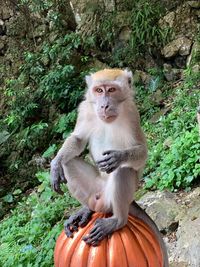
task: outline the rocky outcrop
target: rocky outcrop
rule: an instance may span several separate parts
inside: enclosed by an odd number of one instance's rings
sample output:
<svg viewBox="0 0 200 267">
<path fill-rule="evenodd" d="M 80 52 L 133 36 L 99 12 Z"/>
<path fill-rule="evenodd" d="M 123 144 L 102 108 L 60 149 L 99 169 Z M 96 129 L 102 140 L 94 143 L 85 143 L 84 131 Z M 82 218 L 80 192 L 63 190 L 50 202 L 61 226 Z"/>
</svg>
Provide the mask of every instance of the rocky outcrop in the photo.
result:
<svg viewBox="0 0 200 267">
<path fill-rule="evenodd" d="M 184 68 L 193 64 L 195 60 L 191 60 L 194 56 L 196 49 L 200 42 L 195 39 L 198 33 L 200 12 L 200 8 L 199 1 L 185 1 L 182 5 L 178 6 L 175 10 L 169 12 L 159 21 L 161 28 L 167 28 L 171 29 L 172 33 L 172 37 L 171 41 L 164 46 L 161 51 L 162 54 L 167 63 L 172 65 L 173 68 Z M 168 79 L 171 80 L 171 78 Z"/>
<path fill-rule="evenodd" d="M 54 41 L 58 36 L 55 20 L 52 19 L 51 8 L 42 13 L 38 11 L 30 12 L 29 8 L 25 5 L 19 5 L 14 1 L 6 1 L 0 0 L 0 88 L 4 83 L 4 78 L 9 77 L 14 77 L 18 74 L 19 70 L 19 66 L 21 66 L 24 58 L 24 51 L 35 51 L 39 50 L 42 45 L 44 39 L 48 39 Z M 66 33 L 71 30 L 74 30 L 76 26 L 75 19 L 69 2 L 70 1 L 66 0 L 62 2 L 62 7 L 59 5 L 53 8 L 58 10 L 60 17 L 60 22 L 58 22 L 64 26 L 60 26 L 61 31 L 66 32 Z"/>
<path fill-rule="evenodd" d="M 182 192 L 182 193 L 160 192 L 149 192 L 142 197 L 139 201 L 139 203 L 146 211 L 156 223 L 159 229 L 163 234 L 168 250 L 170 263 L 170 267 L 196 267 L 200 266 L 200 238 L 199 240 L 200 232 L 200 187 L 198 187 L 189 193 Z"/>
<path fill-rule="evenodd" d="M 186 56 L 190 54 L 191 47 L 192 43 L 192 41 L 186 37 L 182 36 L 184 37 L 179 37 L 168 44 L 163 48 L 162 53 L 163 54 L 165 58 L 170 58 L 176 56 L 178 53 L 181 56 Z"/>
</svg>

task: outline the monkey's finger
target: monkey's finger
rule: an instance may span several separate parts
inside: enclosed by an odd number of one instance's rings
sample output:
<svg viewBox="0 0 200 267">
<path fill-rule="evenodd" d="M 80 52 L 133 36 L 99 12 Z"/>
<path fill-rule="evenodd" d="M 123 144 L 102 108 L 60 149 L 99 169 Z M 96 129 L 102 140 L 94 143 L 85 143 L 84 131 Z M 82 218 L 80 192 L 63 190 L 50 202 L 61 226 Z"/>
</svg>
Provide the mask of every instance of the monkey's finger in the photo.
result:
<svg viewBox="0 0 200 267">
<path fill-rule="evenodd" d="M 92 242 L 98 240 L 98 238 L 102 237 L 103 235 L 103 231 L 99 228 L 100 229 L 96 229 L 96 231 L 90 234 L 89 235 L 90 242 Z"/>
<path fill-rule="evenodd" d="M 116 168 L 112 168 L 114 169 L 111 169 L 105 172 L 108 174 L 112 173 Z"/>
<path fill-rule="evenodd" d="M 95 247 L 99 245 L 100 241 L 96 241 L 90 244 L 93 245 L 91 246 Z"/>
<path fill-rule="evenodd" d="M 115 152 L 112 150 L 108 150 L 102 153 L 103 157 L 105 155 L 110 155 L 108 154 Z"/>
<path fill-rule="evenodd" d="M 110 173 L 115 170 L 118 166 L 115 162 L 114 164 L 108 165 L 104 167 L 98 168 L 101 170 L 99 171 Z"/>
<path fill-rule="evenodd" d="M 89 218 L 83 217 L 79 223 L 78 225 L 81 227 L 82 227 L 86 226 L 89 220 Z"/>
<path fill-rule="evenodd" d="M 102 172 L 107 172 L 107 171 L 109 167 L 107 166 L 103 167 L 98 169 Z"/>
<path fill-rule="evenodd" d="M 101 231 L 101 227 L 98 225 L 94 225 L 94 226 L 90 232 L 89 233 L 88 237 L 90 238 L 97 234 Z"/>
<path fill-rule="evenodd" d="M 94 246 L 99 244 L 99 240 L 100 242 L 103 238 L 103 235 L 101 231 L 100 233 L 99 233 L 92 237 L 90 235 L 90 239 L 88 239 L 86 243 L 89 244 L 93 245 Z"/>
<path fill-rule="evenodd" d="M 54 191 L 62 195 L 65 193 L 61 190 L 60 185 L 59 183 L 54 183 L 53 186 Z"/>
<path fill-rule="evenodd" d="M 68 237 L 72 238 L 73 236 L 73 232 L 67 227 L 65 227 L 64 231 L 65 229 L 65 233 L 67 236 Z"/>
<path fill-rule="evenodd" d="M 62 167 L 60 167 L 59 173 L 61 180 L 63 183 L 67 183 L 67 180 L 65 178 L 64 172 Z"/>
<path fill-rule="evenodd" d="M 97 229 L 97 226 L 94 226 L 92 230 L 85 236 L 82 238 L 86 243 L 90 238 L 92 236 L 90 235 L 94 233 L 98 233 Z M 97 231 L 97 232 L 96 232 L 96 231 Z"/>
<path fill-rule="evenodd" d="M 76 225 L 72 224 L 71 226 L 70 224 L 70 228 L 71 232 L 77 232 L 78 231 L 78 227 Z"/>
<path fill-rule="evenodd" d="M 100 167 L 106 167 L 104 166 L 109 165 L 115 162 L 117 160 L 115 158 L 111 157 L 109 160 L 100 162 L 98 165 Z"/>
<path fill-rule="evenodd" d="M 112 158 L 112 156 L 108 155 L 110 156 L 107 156 L 103 159 L 96 162 L 98 165 L 102 163 L 106 162 Z"/>
</svg>

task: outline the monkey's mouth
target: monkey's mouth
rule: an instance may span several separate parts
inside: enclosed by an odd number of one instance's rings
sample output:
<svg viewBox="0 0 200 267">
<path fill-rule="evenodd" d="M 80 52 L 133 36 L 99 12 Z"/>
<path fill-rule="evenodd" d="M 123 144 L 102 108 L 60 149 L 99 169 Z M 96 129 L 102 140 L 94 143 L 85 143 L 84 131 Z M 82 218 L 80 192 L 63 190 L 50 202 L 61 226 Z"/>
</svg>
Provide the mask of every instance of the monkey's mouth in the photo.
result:
<svg viewBox="0 0 200 267">
<path fill-rule="evenodd" d="M 113 116 L 102 116 L 101 119 L 105 122 L 109 123 L 114 121 L 117 117 L 116 115 L 111 115 Z"/>
</svg>

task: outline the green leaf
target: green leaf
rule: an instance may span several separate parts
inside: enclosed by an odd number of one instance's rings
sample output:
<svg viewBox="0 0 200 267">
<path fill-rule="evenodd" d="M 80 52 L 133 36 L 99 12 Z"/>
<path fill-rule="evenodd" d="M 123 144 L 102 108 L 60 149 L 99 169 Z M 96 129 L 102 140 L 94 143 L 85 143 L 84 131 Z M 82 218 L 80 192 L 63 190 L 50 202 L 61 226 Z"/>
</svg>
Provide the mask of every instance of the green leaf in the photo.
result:
<svg viewBox="0 0 200 267">
<path fill-rule="evenodd" d="M 0 145 L 7 141 L 7 140 L 10 136 L 10 133 L 6 131 L 2 131 L 1 133 L 0 131 Z"/>
<path fill-rule="evenodd" d="M 48 172 L 40 172 L 36 173 L 36 176 L 39 181 L 42 182 L 46 181 L 49 182 L 50 178 L 50 173 Z"/>
<path fill-rule="evenodd" d="M 56 144 L 52 144 L 43 154 L 42 157 L 47 158 L 51 158 L 55 153 L 57 149 L 57 148 Z"/>
<path fill-rule="evenodd" d="M 16 189 L 13 193 L 13 195 L 20 195 L 22 192 L 22 190 L 20 189 Z"/>
<path fill-rule="evenodd" d="M 3 200 L 8 203 L 12 203 L 14 201 L 13 196 L 12 194 L 7 194 L 7 195 L 3 197 Z"/>
</svg>

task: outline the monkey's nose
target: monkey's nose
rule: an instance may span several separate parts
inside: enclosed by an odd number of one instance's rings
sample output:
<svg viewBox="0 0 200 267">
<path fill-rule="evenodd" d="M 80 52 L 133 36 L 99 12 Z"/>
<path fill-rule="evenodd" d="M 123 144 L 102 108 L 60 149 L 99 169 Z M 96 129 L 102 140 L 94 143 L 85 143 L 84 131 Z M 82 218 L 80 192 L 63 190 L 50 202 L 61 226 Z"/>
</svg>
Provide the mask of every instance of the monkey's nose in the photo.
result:
<svg viewBox="0 0 200 267">
<path fill-rule="evenodd" d="M 105 110 L 107 110 L 109 107 L 109 105 L 102 105 L 101 108 Z"/>
</svg>

